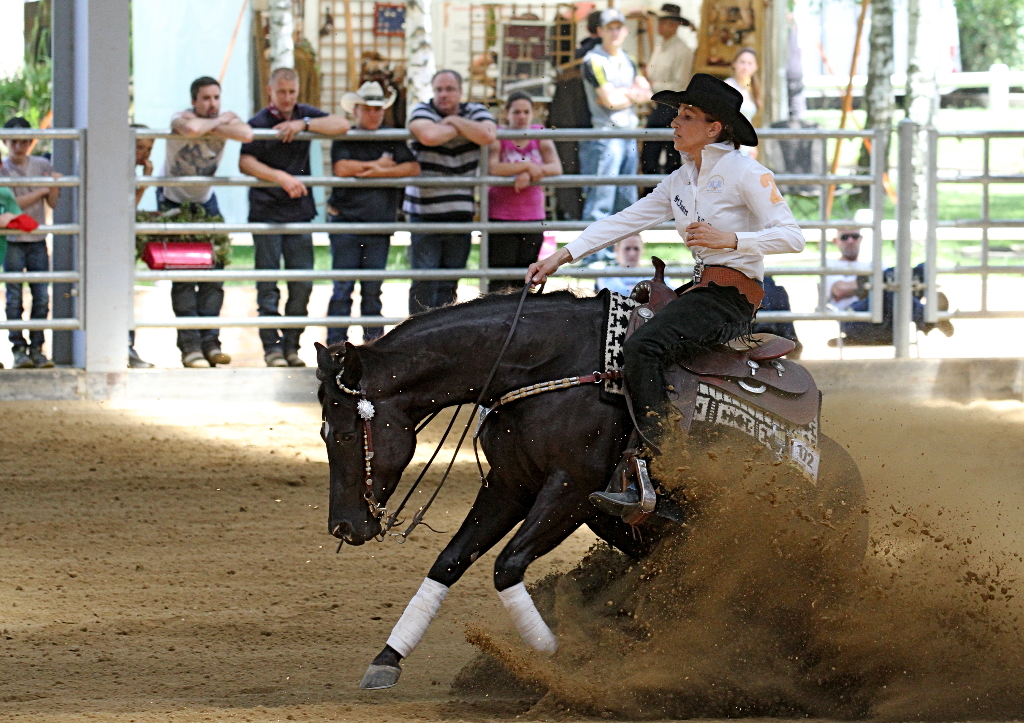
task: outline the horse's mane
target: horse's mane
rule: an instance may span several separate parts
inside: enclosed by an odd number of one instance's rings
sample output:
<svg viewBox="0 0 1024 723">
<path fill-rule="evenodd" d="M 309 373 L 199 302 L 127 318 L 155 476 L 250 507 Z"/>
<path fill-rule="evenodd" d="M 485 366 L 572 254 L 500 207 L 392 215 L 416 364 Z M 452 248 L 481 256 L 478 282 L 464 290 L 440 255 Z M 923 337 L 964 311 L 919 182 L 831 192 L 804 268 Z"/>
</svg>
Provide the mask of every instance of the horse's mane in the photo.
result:
<svg viewBox="0 0 1024 723">
<path fill-rule="evenodd" d="M 479 317 L 479 310 L 493 308 L 494 312 L 503 311 L 511 315 L 519 301 L 520 294 L 498 292 L 487 294 L 471 300 L 417 313 L 411 316 L 400 324 L 390 333 L 373 342 L 367 349 L 385 350 L 389 345 L 407 334 L 413 334 L 428 328 L 436 328 L 439 324 L 456 323 L 465 316 Z M 524 309 L 540 303 L 547 305 L 568 301 L 582 303 L 591 302 L 597 297 L 591 296 L 581 296 L 573 290 L 559 290 L 548 293 L 530 295 L 524 305 Z"/>
</svg>

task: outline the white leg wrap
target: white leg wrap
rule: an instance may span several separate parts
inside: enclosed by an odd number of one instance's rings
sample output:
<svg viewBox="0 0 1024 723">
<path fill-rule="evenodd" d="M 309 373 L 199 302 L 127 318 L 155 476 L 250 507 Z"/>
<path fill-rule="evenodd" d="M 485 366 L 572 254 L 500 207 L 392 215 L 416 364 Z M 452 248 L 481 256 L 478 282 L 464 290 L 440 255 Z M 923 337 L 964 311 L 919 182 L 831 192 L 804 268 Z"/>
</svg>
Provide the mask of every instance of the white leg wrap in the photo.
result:
<svg viewBox="0 0 1024 723">
<path fill-rule="evenodd" d="M 521 637 L 526 644 L 539 651 L 552 654 L 558 650 L 558 644 L 557 639 L 542 618 L 524 584 L 522 582 L 498 593 L 506 609 L 509 613 Z"/>
<path fill-rule="evenodd" d="M 448 586 L 426 578 L 413 598 L 411 599 L 401 617 L 393 629 L 386 643 L 404 657 L 408 656 L 420 642 L 430 623 L 437 613 L 449 590 Z"/>
</svg>

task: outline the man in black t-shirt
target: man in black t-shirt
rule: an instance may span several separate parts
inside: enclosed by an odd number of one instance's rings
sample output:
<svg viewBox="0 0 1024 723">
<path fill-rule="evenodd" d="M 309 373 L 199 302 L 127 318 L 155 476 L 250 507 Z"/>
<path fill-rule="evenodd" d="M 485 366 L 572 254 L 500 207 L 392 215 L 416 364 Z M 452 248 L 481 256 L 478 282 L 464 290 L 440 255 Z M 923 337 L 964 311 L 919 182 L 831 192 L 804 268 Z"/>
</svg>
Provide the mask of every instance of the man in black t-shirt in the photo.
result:
<svg viewBox="0 0 1024 723">
<path fill-rule="evenodd" d="M 278 132 L 278 140 L 257 140 L 242 145 L 239 167 L 243 173 L 275 183 L 277 187 L 262 188 L 254 187 L 249 190 L 249 222 L 278 223 L 308 222 L 316 216 L 315 204 L 309 189 L 297 177 L 310 175 L 309 141 L 293 141 L 295 133 L 308 131 L 332 135 L 348 132 L 350 125 L 344 118 L 330 114 L 312 106 L 297 103 L 299 86 L 298 75 L 291 68 L 277 68 L 271 75 L 268 87 L 270 104 L 248 121 L 253 129 L 272 128 Z M 256 269 L 279 269 L 283 257 L 285 269 L 312 269 L 314 265 L 312 234 L 253 234 Z M 297 353 L 302 328 L 280 330 L 265 328 L 260 331 L 267 366 L 306 366 Z M 291 281 L 288 285 L 288 298 L 284 310 L 286 316 L 305 316 L 313 282 Z M 276 282 L 257 282 L 258 313 L 262 316 L 279 316 L 280 292 Z"/>
<path fill-rule="evenodd" d="M 340 177 L 372 178 L 417 176 L 421 168 L 406 144 L 401 141 L 356 141 L 340 139 L 332 143 L 331 158 L 334 174 Z M 335 187 L 328 203 L 328 221 L 341 223 L 360 222 L 394 223 L 403 193 L 402 187 Z M 388 258 L 390 235 L 331 233 L 332 267 L 336 269 L 384 269 Z M 382 127 L 385 112 L 395 101 L 397 92 L 386 97 L 383 89 L 378 82 L 366 82 L 355 92 L 346 93 L 341 100 L 342 108 L 355 117 L 355 128 L 362 131 L 376 131 Z M 334 281 L 334 288 L 327 312 L 328 316 L 350 316 L 352 307 L 352 295 L 355 281 Z M 381 281 L 362 280 L 360 284 L 361 316 L 381 316 Z M 347 327 L 328 327 L 327 345 L 347 341 Z M 381 326 L 369 327 L 363 326 L 363 341 L 368 342 L 381 336 L 385 330 Z"/>
</svg>

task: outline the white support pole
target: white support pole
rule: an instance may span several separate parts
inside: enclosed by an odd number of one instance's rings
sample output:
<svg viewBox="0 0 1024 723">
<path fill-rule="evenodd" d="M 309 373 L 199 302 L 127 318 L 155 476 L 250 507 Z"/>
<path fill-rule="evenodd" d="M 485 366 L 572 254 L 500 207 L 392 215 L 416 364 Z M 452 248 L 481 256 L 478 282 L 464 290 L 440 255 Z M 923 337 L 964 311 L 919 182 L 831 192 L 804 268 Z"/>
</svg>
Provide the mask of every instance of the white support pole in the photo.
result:
<svg viewBox="0 0 1024 723">
<path fill-rule="evenodd" d="M 904 119 L 898 124 L 898 186 L 896 255 L 893 324 L 893 340 L 896 358 L 909 358 L 910 336 L 910 327 L 912 320 L 911 220 L 913 211 L 912 190 L 914 178 L 913 156 L 918 127 L 912 120 Z"/>
<path fill-rule="evenodd" d="M 989 72 L 990 76 L 989 95 L 989 109 L 999 113 L 1005 113 L 1009 111 L 1010 88 L 1009 77 L 1009 67 L 1005 64 L 1001 63 L 997 63 L 990 66 Z"/>
<path fill-rule="evenodd" d="M 134 154 L 128 122 L 129 102 L 129 3 L 98 0 L 79 0 L 75 4 L 76 35 L 75 110 L 77 128 L 86 128 L 84 182 L 85 204 L 84 230 L 85 243 L 84 274 L 86 346 L 85 366 L 88 373 L 105 373 L 126 370 L 128 333 L 132 317 L 132 294 L 134 286 Z"/>
</svg>

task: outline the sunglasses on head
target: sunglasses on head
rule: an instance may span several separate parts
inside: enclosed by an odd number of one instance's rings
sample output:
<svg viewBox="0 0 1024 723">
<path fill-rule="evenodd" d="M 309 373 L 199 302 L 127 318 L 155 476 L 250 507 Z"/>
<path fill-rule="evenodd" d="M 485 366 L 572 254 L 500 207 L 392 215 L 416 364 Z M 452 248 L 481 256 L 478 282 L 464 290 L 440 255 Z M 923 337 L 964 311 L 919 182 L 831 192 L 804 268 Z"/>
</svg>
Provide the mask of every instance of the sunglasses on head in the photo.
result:
<svg viewBox="0 0 1024 723">
<path fill-rule="evenodd" d="M 862 238 L 862 235 L 859 233 L 843 233 L 838 237 L 842 240 L 858 240 Z"/>
</svg>

